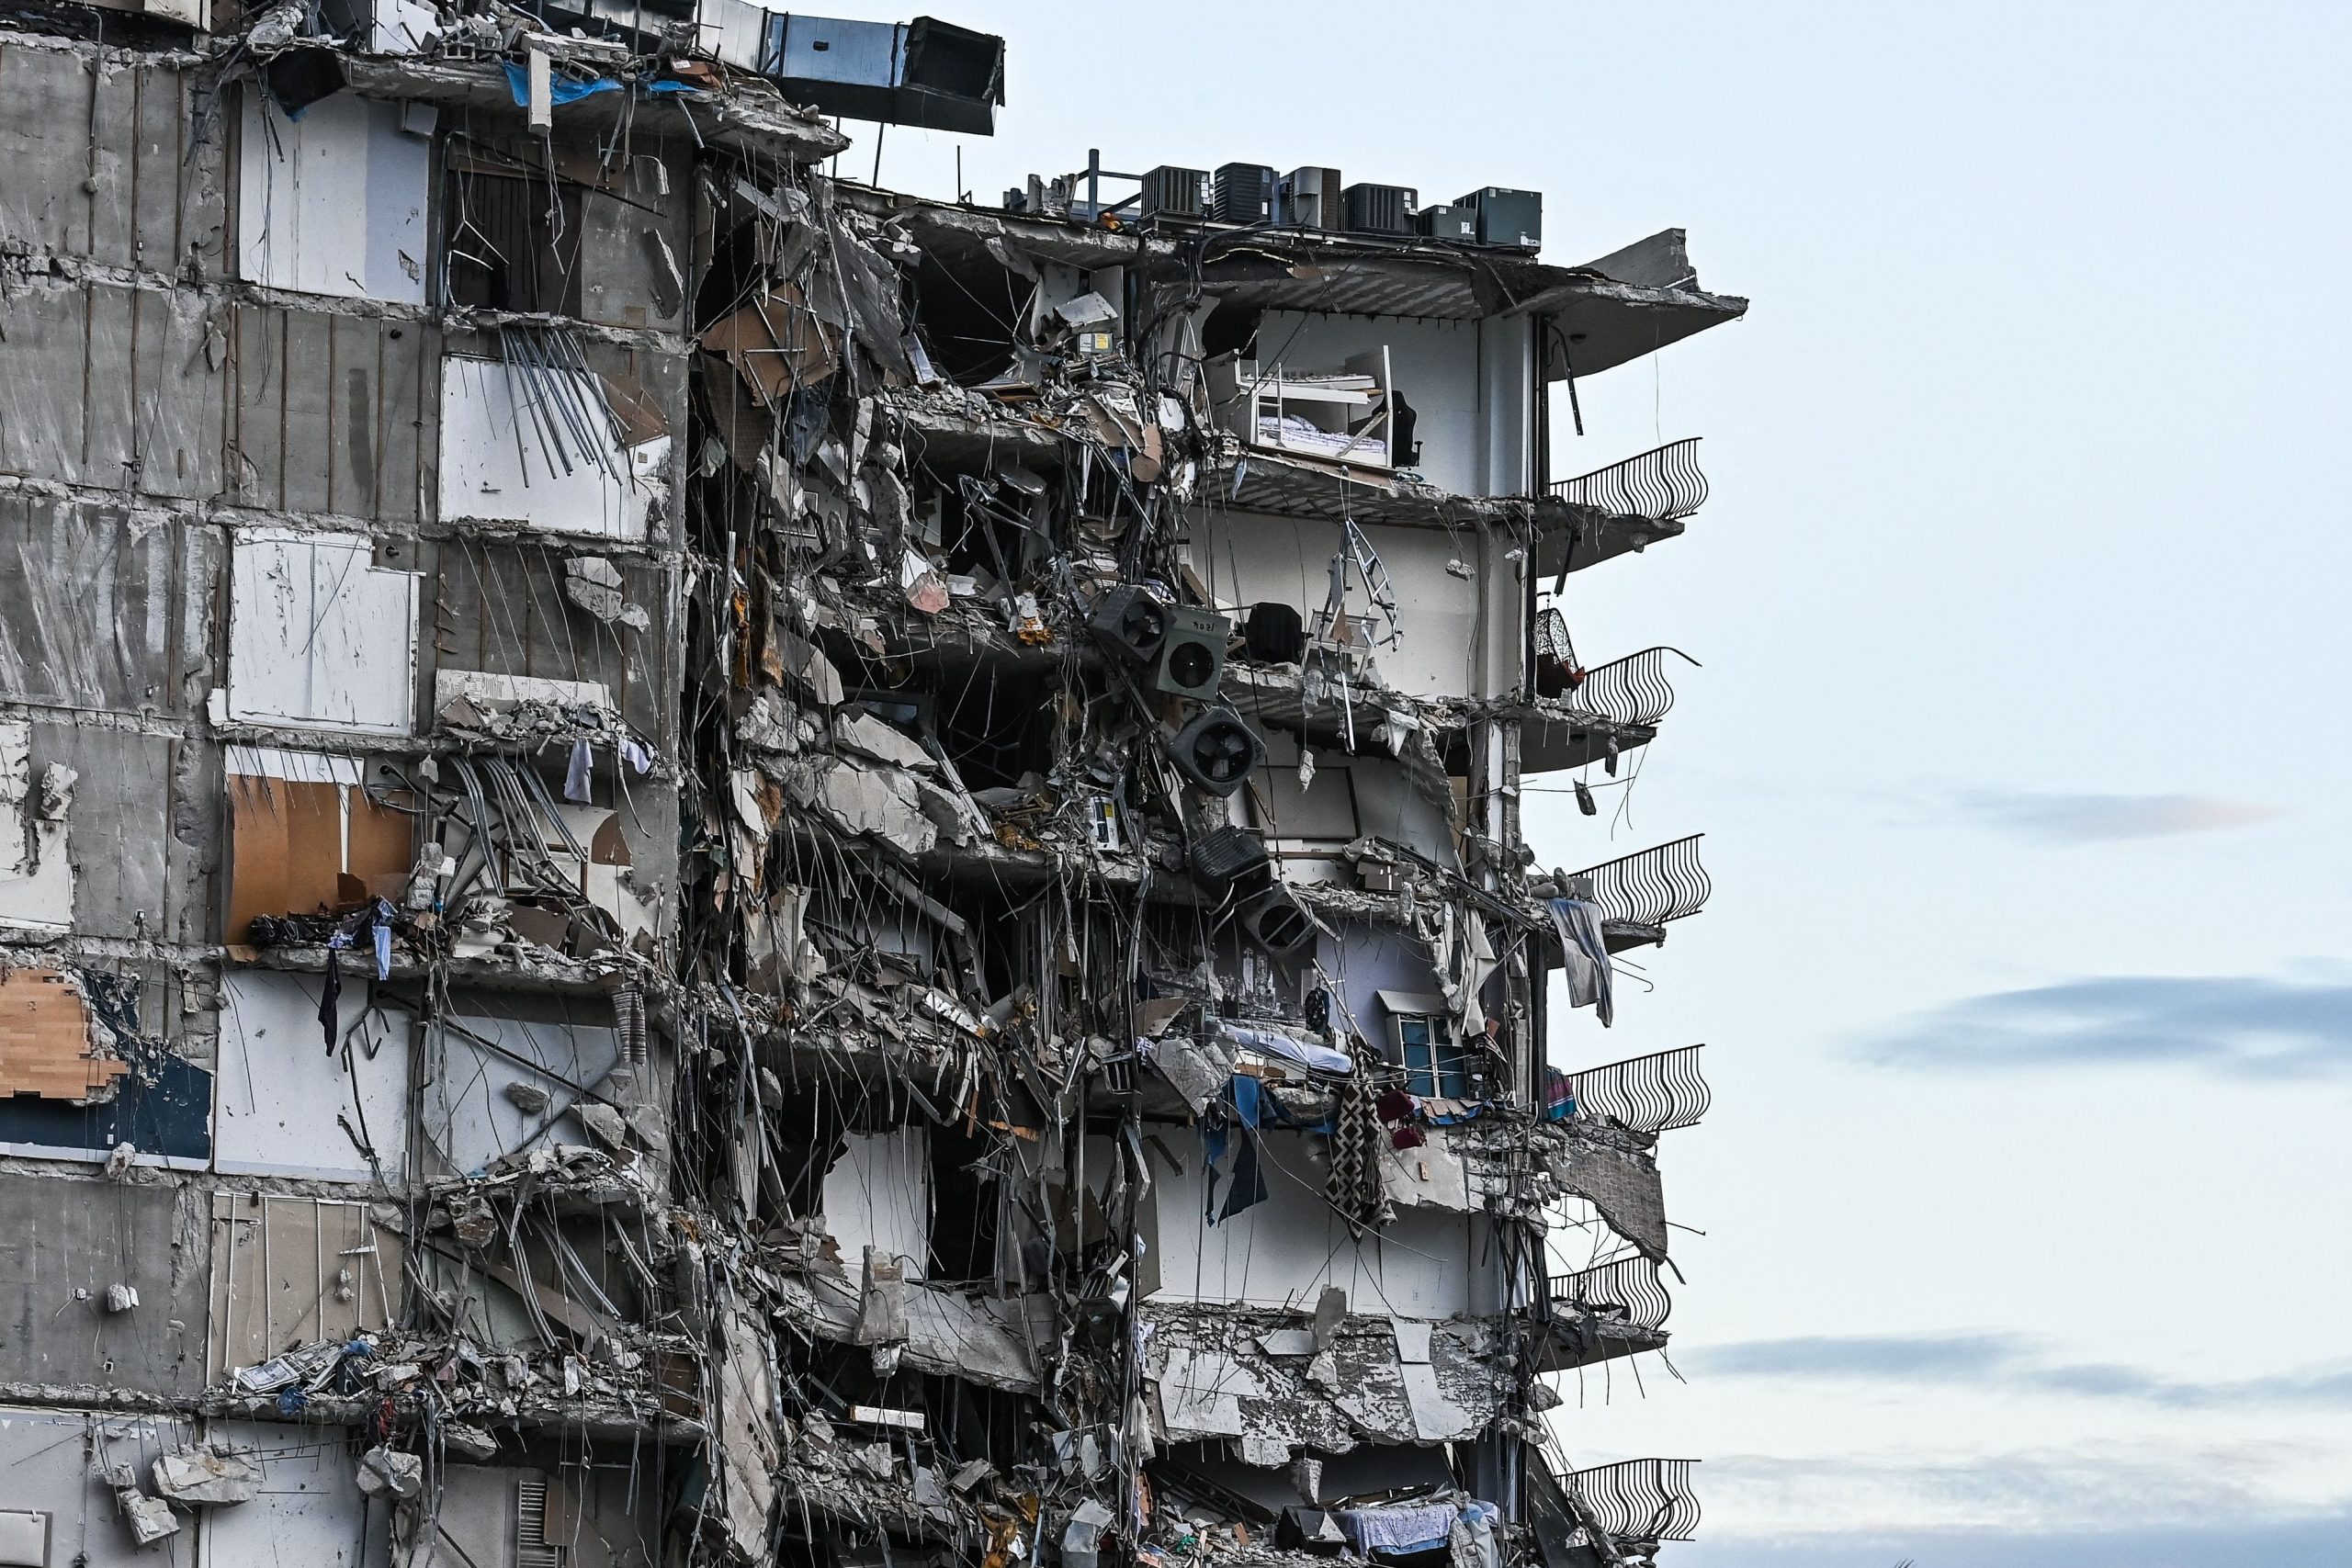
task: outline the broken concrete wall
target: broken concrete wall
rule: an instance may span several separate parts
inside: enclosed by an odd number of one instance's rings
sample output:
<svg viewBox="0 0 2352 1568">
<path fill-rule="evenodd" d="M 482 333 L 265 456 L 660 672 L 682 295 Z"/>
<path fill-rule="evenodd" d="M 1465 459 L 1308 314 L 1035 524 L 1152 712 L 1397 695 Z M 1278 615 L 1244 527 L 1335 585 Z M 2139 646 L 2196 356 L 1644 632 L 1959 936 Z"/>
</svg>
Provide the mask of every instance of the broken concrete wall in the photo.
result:
<svg viewBox="0 0 2352 1568">
<path fill-rule="evenodd" d="M 104 57 L 88 46 L 16 33 L 0 49 L 0 93 L 5 93 L 12 131 L 9 177 L 0 194 L 0 234 L 42 252 L 169 276 L 189 261 L 218 273 L 222 247 L 224 146 L 217 134 L 207 135 L 206 81 L 191 62 L 158 60 L 111 51 Z"/>
<path fill-rule="evenodd" d="M 189 1182 L 166 1179 L 124 1184 L 63 1172 L 44 1176 L 0 1173 L 0 1383 L 78 1385 L 187 1395 L 204 1386 L 209 1255 L 206 1192 Z M 107 1292 L 119 1284 L 136 1292 L 138 1306 L 110 1312 Z"/>
<path fill-rule="evenodd" d="M 210 613 L 221 559 L 219 536 L 170 513 L 126 509 L 100 501 L 16 492 L 0 497 L 0 688 L 20 702 L 118 714 L 192 714 L 200 707 L 211 652 Z"/>
</svg>

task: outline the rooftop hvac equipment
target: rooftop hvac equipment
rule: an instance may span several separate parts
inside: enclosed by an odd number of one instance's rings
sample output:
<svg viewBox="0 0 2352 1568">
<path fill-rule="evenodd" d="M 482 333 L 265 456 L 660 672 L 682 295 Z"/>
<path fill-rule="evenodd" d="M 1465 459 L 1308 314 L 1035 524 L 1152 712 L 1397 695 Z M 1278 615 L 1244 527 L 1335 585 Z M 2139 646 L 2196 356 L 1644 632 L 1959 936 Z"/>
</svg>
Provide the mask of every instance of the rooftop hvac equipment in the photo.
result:
<svg viewBox="0 0 2352 1568">
<path fill-rule="evenodd" d="M 1272 221 L 1277 184 L 1272 167 L 1233 163 L 1220 166 L 1215 173 L 1210 214 L 1218 222 L 1243 225 L 1265 224 Z"/>
<path fill-rule="evenodd" d="M 1346 186 L 1343 194 L 1344 228 L 1351 232 L 1406 235 L 1414 231 L 1412 217 L 1418 196 L 1413 188 L 1368 184 Z"/>
<path fill-rule="evenodd" d="M 1202 701 L 1210 700 L 1217 692 L 1232 624 L 1222 615 L 1197 608 L 1179 606 L 1166 609 L 1167 633 L 1153 664 L 1151 684 L 1157 691 Z"/>
<path fill-rule="evenodd" d="M 926 17 L 898 25 L 766 12 L 741 0 L 701 0 L 704 22 L 718 30 L 721 56 L 772 78 L 792 101 L 849 118 L 983 135 L 993 134 L 993 109 L 1003 102 L 1003 39 Z M 759 39 L 759 59 L 734 58 L 747 32 Z M 765 26 L 754 32 L 740 20 L 747 10 L 763 16 Z"/>
<path fill-rule="evenodd" d="M 1477 240 L 1477 217 L 1474 209 L 1459 204 L 1436 204 L 1419 210 L 1414 216 L 1415 230 L 1420 234 L 1434 239 L 1464 243 L 1476 243 Z"/>
<path fill-rule="evenodd" d="M 1193 784 L 1217 795 L 1229 796 L 1238 790 L 1263 758 L 1263 745 L 1234 710 L 1222 706 L 1206 709 L 1182 728 L 1167 744 L 1170 760 Z"/>
<path fill-rule="evenodd" d="M 1339 230 L 1342 217 L 1341 182 L 1340 170 L 1325 167 L 1305 167 L 1283 176 L 1277 185 L 1275 222 L 1281 226 Z"/>
<path fill-rule="evenodd" d="M 1198 219 L 1208 215 L 1211 177 L 1206 171 L 1165 165 L 1153 168 L 1142 176 L 1138 210 L 1141 217 L 1162 215 Z"/>
<path fill-rule="evenodd" d="M 1473 209 L 1477 219 L 1477 240 L 1480 244 L 1533 250 L 1540 247 L 1542 233 L 1542 193 L 1485 186 L 1457 199 L 1456 205 Z"/>
</svg>

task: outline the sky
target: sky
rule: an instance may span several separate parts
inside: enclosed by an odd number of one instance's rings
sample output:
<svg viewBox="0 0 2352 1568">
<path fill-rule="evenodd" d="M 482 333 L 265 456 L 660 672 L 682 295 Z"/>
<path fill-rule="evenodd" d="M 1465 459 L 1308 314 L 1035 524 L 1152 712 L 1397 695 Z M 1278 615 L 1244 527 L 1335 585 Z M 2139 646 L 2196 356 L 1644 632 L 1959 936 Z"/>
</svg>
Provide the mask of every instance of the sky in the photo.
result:
<svg viewBox="0 0 2352 1568">
<path fill-rule="evenodd" d="M 1668 226 L 1683 227 L 1705 287 L 1754 300 L 1748 318 L 1581 384 L 1587 434 L 1555 429 L 1553 471 L 1572 474 L 1694 434 L 1713 491 L 1684 536 L 1575 576 L 1566 604 L 1588 660 L 1668 643 L 1700 659 L 1633 784 L 1604 790 L 1599 818 L 1534 795 L 1528 829 L 1544 863 L 1576 866 L 1699 830 L 1715 897 L 1621 984 L 1615 1029 L 1573 1014 L 1552 1044 L 1568 1068 L 1703 1041 L 1714 1110 L 1661 1144 L 1679 1269 L 1669 1354 L 1589 1371 L 1556 1424 L 1577 1464 L 1646 1454 L 1700 1458 L 1701 1539 L 1667 1552 L 1673 1568 L 2297 1567 L 2352 1560 L 2352 910 L 2346 704 L 2352 529 L 2338 483 L 2352 331 L 2344 290 L 2352 12 L 2317 6 L 1105 6 L 968 0 L 942 16 L 1008 37 L 1008 101 L 992 141 L 892 128 L 882 145 L 883 183 L 933 194 L 980 194 L 1085 165 L 1324 164 L 1439 199 L 1487 184 L 1544 191 L 1547 260 L 1574 265 Z M 871 175 L 869 127 L 842 168 Z"/>
</svg>

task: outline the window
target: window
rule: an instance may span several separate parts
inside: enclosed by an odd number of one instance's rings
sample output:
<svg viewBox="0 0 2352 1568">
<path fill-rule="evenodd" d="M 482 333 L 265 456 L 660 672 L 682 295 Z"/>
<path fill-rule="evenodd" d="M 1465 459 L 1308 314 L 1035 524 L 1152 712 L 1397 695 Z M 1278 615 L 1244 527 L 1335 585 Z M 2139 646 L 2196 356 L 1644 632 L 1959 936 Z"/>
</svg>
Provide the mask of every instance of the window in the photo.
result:
<svg viewBox="0 0 2352 1568">
<path fill-rule="evenodd" d="M 1442 1016 L 1402 1013 L 1396 1018 L 1408 1091 L 1425 1098 L 1464 1098 L 1468 1092 L 1468 1077 L 1463 1050 L 1452 1036 L 1450 1021 Z"/>
<path fill-rule="evenodd" d="M 573 186 L 528 171 L 490 173 L 485 158 L 452 150 L 444 197 L 443 229 L 446 288 L 451 305 L 521 313 L 581 314 L 581 251 L 583 230 L 581 192 Z"/>
</svg>

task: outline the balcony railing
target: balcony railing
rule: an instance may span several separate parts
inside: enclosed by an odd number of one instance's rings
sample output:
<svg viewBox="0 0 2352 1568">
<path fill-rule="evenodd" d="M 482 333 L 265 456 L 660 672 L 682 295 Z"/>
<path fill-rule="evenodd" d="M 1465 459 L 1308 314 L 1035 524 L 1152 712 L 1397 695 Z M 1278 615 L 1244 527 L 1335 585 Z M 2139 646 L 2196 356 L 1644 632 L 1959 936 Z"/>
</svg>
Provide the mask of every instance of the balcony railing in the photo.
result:
<svg viewBox="0 0 2352 1568">
<path fill-rule="evenodd" d="M 1711 1105 L 1711 1091 L 1700 1071 L 1698 1055 L 1703 1046 L 1693 1045 L 1611 1063 L 1570 1076 L 1577 1114 L 1602 1120 L 1611 1119 L 1634 1131 L 1652 1134 L 1696 1125 Z"/>
<path fill-rule="evenodd" d="M 1650 1258 L 1635 1255 L 1581 1270 L 1550 1278 L 1549 1292 L 1555 1314 L 1588 1314 L 1638 1329 L 1660 1330 L 1670 1313 L 1671 1301 L 1661 1281 L 1657 1264 Z"/>
<path fill-rule="evenodd" d="M 1696 512 L 1708 497 L 1708 484 L 1697 463 L 1697 436 L 1662 446 L 1593 472 L 1553 483 L 1549 492 L 1559 500 L 1622 514 L 1663 521 L 1682 519 Z"/>
<path fill-rule="evenodd" d="M 1697 845 L 1702 835 L 1693 835 L 1590 867 L 1574 874 L 1572 882 L 1588 882 L 1604 919 L 1653 928 L 1700 912 L 1711 892 L 1711 882 L 1699 860 Z"/>
<path fill-rule="evenodd" d="M 1628 1461 L 1570 1472 L 1560 1478 L 1561 1488 L 1586 1521 L 1618 1541 L 1691 1540 L 1700 1520 L 1700 1506 L 1690 1488 L 1690 1472 L 1695 1461 L 1650 1458 Z"/>
<path fill-rule="evenodd" d="M 1665 657 L 1670 653 L 1695 665 L 1697 661 L 1679 650 L 1663 646 L 1650 648 L 1587 671 L 1580 683 L 1561 697 L 1569 708 L 1625 725 L 1654 726 L 1673 707 L 1675 694 L 1666 676 Z"/>
</svg>

